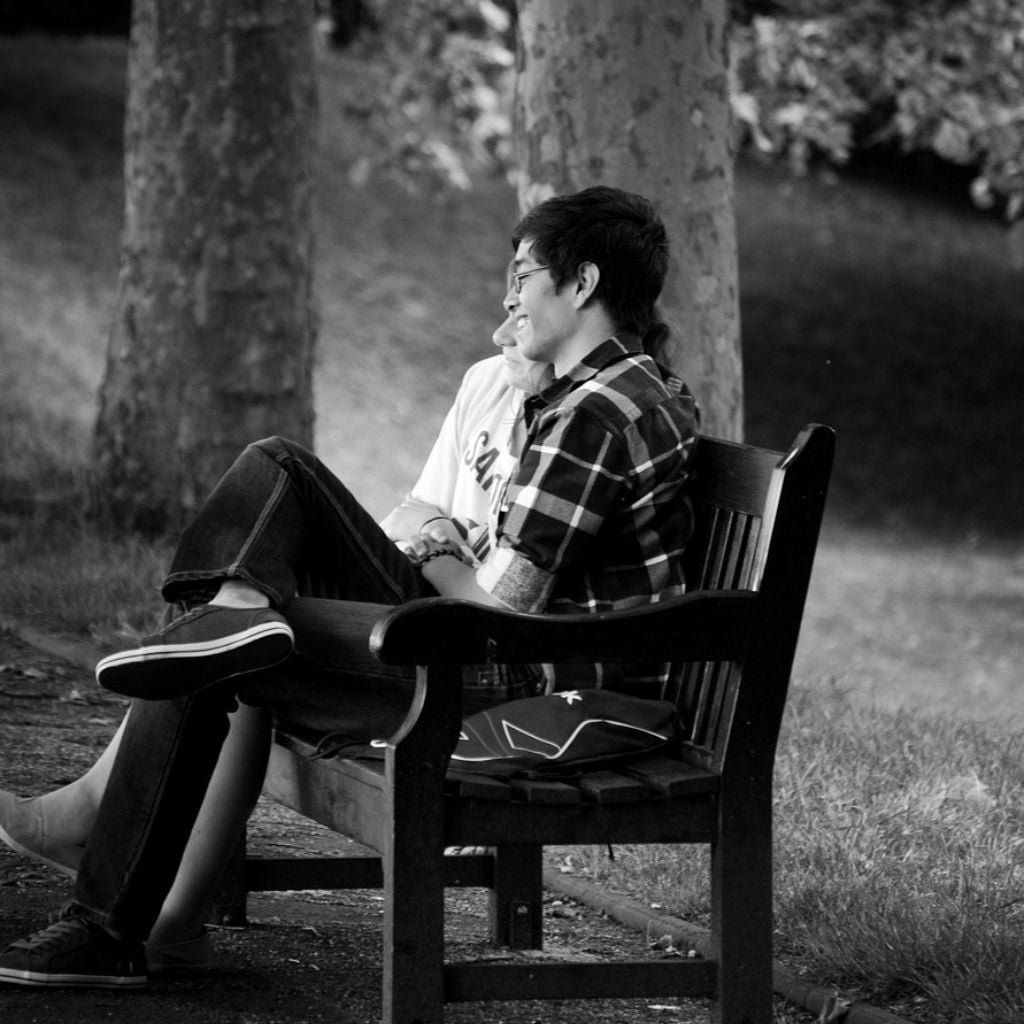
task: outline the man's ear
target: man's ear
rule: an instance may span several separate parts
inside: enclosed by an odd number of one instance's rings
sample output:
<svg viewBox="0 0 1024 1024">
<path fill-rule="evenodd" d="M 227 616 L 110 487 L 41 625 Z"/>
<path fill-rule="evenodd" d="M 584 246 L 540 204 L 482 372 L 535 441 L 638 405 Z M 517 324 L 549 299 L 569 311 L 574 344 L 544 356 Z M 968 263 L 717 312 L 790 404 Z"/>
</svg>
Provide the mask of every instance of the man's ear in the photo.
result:
<svg viewBox="0 0 1024 1024">
<path fill-rule="evenodd" d="M 597 264 L 590 262 L 584 262 L 578 266 L 576 274 L 576 289 L 574 295 L 574 303 L 576 308 L 583 308 L 591 298 L 597 286 L 600 276 L 600 270 Z"/>
</svg>

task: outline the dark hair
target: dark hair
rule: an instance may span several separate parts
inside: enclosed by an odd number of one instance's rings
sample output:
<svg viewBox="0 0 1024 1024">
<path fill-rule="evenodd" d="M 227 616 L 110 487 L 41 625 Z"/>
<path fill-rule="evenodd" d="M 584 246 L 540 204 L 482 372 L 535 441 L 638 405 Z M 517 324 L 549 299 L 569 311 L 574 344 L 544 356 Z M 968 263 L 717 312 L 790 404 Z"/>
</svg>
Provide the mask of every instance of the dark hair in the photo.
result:
<svg viewBox="0 0 1024 1024">
<path fill-rule="evenodd" d="M 663 319 L 661 311 L 655 306 L 652 318 L 647 327 L 641 334 L 641 341 L 644 352 L 655 360 L 661 367 L 671 370 L 675 367 L 677 356 L 677 337 L 671 325 Z"/>
<path fill-rule="evenodd" d="M 643 337 L 653 328 L 661 344 L 666 328 L 654 308 L 665 281 L 669 259 L 669 246 L 664 224 L 651 203 L 642 196 L 609 186 L 595 186 L 572 194 L 553 197 L 539 204 L 522 218 L 513 230 L 512 239 L 514 249 L 526 238 L 539 262 L 548 266 L 557 289 L 575 277 L 579 265 L 589 261 L 599 266 L 600 278 L 593 299 L 601 302 L 618 330 L 629 330 Z"/>
</svg>

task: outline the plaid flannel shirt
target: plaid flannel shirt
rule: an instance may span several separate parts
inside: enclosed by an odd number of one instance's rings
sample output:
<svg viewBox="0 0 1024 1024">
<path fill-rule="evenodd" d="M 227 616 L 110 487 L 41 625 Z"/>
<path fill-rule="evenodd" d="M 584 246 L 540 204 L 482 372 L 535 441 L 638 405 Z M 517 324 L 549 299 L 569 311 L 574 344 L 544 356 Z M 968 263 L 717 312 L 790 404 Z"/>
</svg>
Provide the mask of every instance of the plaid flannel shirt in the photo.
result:
<svg viewBox="0 0 1024 1024">
<path fill-rule="evenodd" d="M 643 352 L 638 338 L 627 335 L 607 340 L 564 377 L 527 401 L 527 441 L 516 472 L 509 481 L 494 524 L 495 545 L 476 575 L 481 586 L 507 606 L 524 612 L 612 611 L 683 593 L 682 552 L 693 526 L 690 506 L 682 491 L 688 476 L 688 461 L 696 439 L 697 414 L 693 398 L 678 379 L 668 376 Z"/>
</svg>

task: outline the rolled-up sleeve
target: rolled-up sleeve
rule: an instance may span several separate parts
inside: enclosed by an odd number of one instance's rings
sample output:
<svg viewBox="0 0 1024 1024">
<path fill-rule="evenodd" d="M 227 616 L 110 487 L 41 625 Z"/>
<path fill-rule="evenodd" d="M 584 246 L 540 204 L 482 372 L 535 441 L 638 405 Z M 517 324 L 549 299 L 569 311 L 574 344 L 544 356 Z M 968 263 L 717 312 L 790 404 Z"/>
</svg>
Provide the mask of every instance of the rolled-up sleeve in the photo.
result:
<svg viewBox="0 0 1024 1024">
<path fill-rule="evenodd" d="M 480 586 L 502 603 L 520 611 L 543 612 L 559 571 L 586 558 L 611 508 L 622 501 L 627 478 L 622 466 L 624 441 L 588 412 L 578 407 L 550 411 L 522 456 L 518 472 L 508 485 L 498 520 L 499 543 L 476 575 Z"/>
<path fill-rule="evenodd" d="M 479 567 L 476 573 L 477 583 L 496 600 L 516 611 L 539 613 L 545 610 L 555 579 L 554 574 L 542 570 L 505 543 L 492 551 L 486 562 Z"/>
</svg>

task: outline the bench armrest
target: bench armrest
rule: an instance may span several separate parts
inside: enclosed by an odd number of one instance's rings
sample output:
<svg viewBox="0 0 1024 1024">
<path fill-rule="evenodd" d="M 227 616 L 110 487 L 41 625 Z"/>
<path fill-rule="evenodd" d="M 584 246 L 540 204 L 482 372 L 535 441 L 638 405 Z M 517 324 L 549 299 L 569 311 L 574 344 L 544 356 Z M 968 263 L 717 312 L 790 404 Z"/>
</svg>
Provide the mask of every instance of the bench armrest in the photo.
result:
<svg viewBox="0 0 1024 1024">
<path fill-rule="evenodd" d="M 385 664 L 428 664 L 449 665 L 506 662 L 608 661 L 646 659 L 685 661 L 742 660 L 757 596 L 751 591 L 708 591 L 690 593 L 674 599 L 623 611 L 590 614 L 542 615 L 515 612 L 448 598 L 423 598 L 393 608 L 377 622 L 370 637 L 370 648 Z"/>
</svg>

